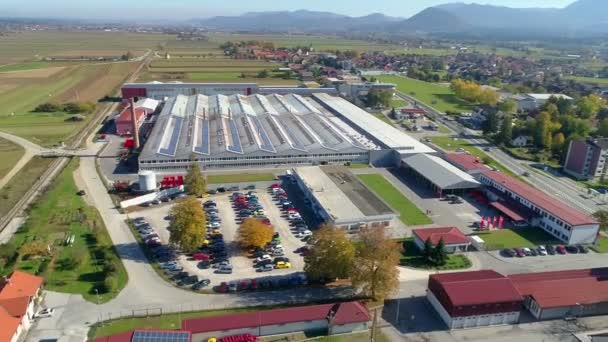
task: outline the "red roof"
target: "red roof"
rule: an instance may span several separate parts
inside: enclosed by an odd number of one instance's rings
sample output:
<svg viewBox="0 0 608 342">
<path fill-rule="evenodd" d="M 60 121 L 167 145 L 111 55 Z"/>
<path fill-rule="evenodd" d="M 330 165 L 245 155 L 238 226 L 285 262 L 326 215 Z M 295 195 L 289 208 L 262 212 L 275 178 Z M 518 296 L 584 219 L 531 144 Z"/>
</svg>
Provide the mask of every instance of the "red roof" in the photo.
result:
<svg viewBox="0 0 608 342">
<path fill-rule="evenodd" d="M 508 276 L 522 296 L 530 296 L 536 301 L 541 308 L 548 308 L 574 306 L 578 304 L 595 304 L 608 302 L 608 268 L 600 268 L 596 269 L 588 269 L 564 271 L 521 274 L 516 274 Z"/>
<path fill-rule="evenodd" d="M 444 155 L 445 159 L 456 166 L 465 171 L 470 171 L 482 169 L 490 169 L 487 165 L 483 164 L 479 158 L 469 154 L 465 153 L 448 153 Z"/>
<path fill-rule="evenodd" d="M 130 123 L 131 121 L 131 113 L 130 106 L 126 106 L 121 112 L 119 116 L 115 121 L 116 122 L 126 122 Z M 135 109 L 135 113 L 138 121 L 141 121 L 144 116 L 146 115 L 146 111 L 144 108 L 140 108 L 136 107 Z"/>
<path fill-rule="evenodd" d="M 36 295 L 43 282 L 43 278 L 29 274 L 29 273 L 18 271 L 14 271 L 8 279 L 4 286 L 0 291 L 0 300 L 5 299 L 21 297 L 31 297 Z"/>
<path fill-rule="evenodd" d="M 17 330 L 20 324 L 20 319 L 16 318 L 12 316 L 4 309 L 0 306 L 0 341 L 11 341 Z"/>
<path fill-rule="evenodd" d="M 349 302 L 345 303 L 330 304 L 296 307 L 280 309 L 252 312 L 230 315 L 191 319 L 182 321 L 182 329 L 194 333 L 198 333 L 248 328 L 262 326 L 293 323 L 303 321 L 323 320 L 328 318 L 329 314 L 333 311 L 334 318 L 332 324 L 340 325 L 349 323 L 366 322 L 370 320 L 369 314 L 366 308 L 358 302 Z"/>
<path fill-rule="evenodd" d="M 484 271 L 462 272 L 430 275 L 430 278 L 438 282 L 447 295 L 453 307 L 513 302 L 521 301 L 523 299 L 510 280 L 497 272 L 485 270 Z"/>
<path fill-rule="evenodd" d="M 404 113 L 413 114 L 424 114 L 426 113 L 424 109 L 418 108 L 404 108 L 400 110 L 402 111 L 400 112 Z"/>
<path fill-rule="evenodd" d="M 499 202 L 492 202 L 488 204 L 495 208 L 507 216 L 514 221 L 518 222 L 519 221 L 525 221 L 524 217 L 523 217 L 513 208 L 508 207 L 506 204 Z"/>
<path fill-rule="evenodd" d="M 4 299 L 0 299 L 0 307 L 4 308 L 8 314 L 19 319 L 27 313 L 28 306 L 30 302 L 30 296 L 22 296 L 24 297 L 19 297 Z"/>
<path fill-rule="evenodd" d="M 560 201 L 512 177 L 497 171 L 490 170 L 483 173 L 484 176 L 507 189 L 520 197 L 525 199 L 537 207 L 541 208 L 558 218 L 573 226 L 593 224 L 599 223 L 588 215 L 572 208 Z"/>
<path fill-rule="evenodd" d="M 420 239 L 420 240 L 425 241 L 430 238 L 433 245 L 437 245 L 442 238 L 446 245 L 459 244 L 466 244 L 470 242 L 469 238 L 462 233 L 458 228 L 454 227 L 442 227 L 440 228 L 434 228 L 416 229 L 412 231 L 414 235 Z"/>
</svg>

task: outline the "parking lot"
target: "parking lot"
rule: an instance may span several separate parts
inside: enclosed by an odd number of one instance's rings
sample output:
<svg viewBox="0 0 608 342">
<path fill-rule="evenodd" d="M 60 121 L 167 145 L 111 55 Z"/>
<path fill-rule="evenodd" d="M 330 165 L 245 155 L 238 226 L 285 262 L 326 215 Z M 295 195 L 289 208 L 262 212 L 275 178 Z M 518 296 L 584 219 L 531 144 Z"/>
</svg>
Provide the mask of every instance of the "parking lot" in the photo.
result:
<svg viewBox="0 0 608 342">
<path fill-rule="evenodd" d="M 256 204 L 263 208 L 263 214 L 269 221 L 278 237 L 276 245 L 283 248 L 281 252 L 270 256 L 272 261 L 276 257 L 288 258 L 290 267 L 284 269 L 274 268 L 267 272 L 259 272 L 254 265 L 255 258 L 237 244 L 238 230 L 242 220 L 239 216 L 239 210 L 231 197 L 232 193 L 224 193 L 211 195 L 201 201 L 201 204 L 208 201 L 214 202 L 216 215 L 221 221 L 220 226 L 215 235 L 209 234 L 209 241 L 211 248 L 202 249 L 201 252 L 210 254 L 213 258 L 215 252 L 214 247 L 219 245 L 222 252 L 219 258 L 224 258 L 224 265 L 231 265 L 232 271 L 224 274 L 218 274 L 213 260 L 205 261 L 193 260 L 193 256 L 176 253 L 175 261 L 178 266 L 174 269 L 181 272 L 187 272 L 190 276 L 195 275 L 200 280 L 208 279 L 210 284 L 206 288 L 210 289 L 221 284 L 257 278 L 277 279 L 289 277 L 295 273 L 302 273 L 304 266 L 304 259 L 297 251 L 307 244 L 295 232 L 287 217 L 287 211 L 283 211 L 273 194 L 273 190 L 263 189 L 255 189 Z M 169 214 L 173 203 L 166 203 L 159 206 L 145 209 L 139 212 L 137 216 L 142 218 L 154 229 L 163 245 L 167 245 L 170 237 L 169 227 L 170 223 Z M 272 249 L 264 252 L 259 251 L 258 256 L 268 253 L 272 254 Z M 216 236 L 221 233 L 221 242 L 216 243 Z M 245 195 L 249 191 L 240 190 Z M 208 233 L 212 233 L 213 229 L 208 229 Z"/>
</svg>

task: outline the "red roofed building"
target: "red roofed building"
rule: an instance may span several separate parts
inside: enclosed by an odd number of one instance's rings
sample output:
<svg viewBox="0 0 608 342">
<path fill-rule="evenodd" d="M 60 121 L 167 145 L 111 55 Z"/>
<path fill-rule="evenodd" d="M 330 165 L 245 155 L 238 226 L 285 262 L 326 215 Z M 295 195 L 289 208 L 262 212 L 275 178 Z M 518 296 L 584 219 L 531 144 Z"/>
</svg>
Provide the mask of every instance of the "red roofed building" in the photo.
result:
<svg viewBox="0 0 608 342">
<path fill-rule="evenodd" d="M 358 302 L 347 302 L 343 303 L 307 306 L 252 312 L 239 314 L 191 319 L 182 321 L 182 330 L 189 331 L 193 333 L 193 340 L 197 341 L 212 337 L 220 337 L 245 334 L 251 334 L 257 336 L 277 335 L 298 332 L 328 331 L 330 335 L 334 334 L 349 333 L 355 331 L 367 331 L 370 317 L 367 309 Z"/>
<path fill-rule="evenodd" d="M 18 340 L 22 334 L 30 328 L 35 312 L 36 306 L 41 290 L 43 278 L 19 271 L 14 271 L 11 276 L 0 283 L 0 341 L 14 342 Z"/>
<path fill-rule="evenodd" d="M 430 275 L 428 285 L 427 298 L 443 320 L 450 329 L 468 328 L 494 325 L 513 324 L 518 322 L 523 302 L 522 297 L 508 278 L 494 271 L 482 270 L 482 271 L 447 273 Z"/>
<path fill-rule="evenodd" d="M 444 242 L 446 252 L 451 253 L 459 251 L 466 251 L 471 242 L 469 238 L 465 235 L 456 227 L 442 227 L 440 228 L 436 228 L 416 229 L 412 231 L 414 237 L 414 241 L 416 245 L 420 250 L 424 250 L 425 243 L 429 238 L 433 246 L 437 245 L 442 238 Z"/>
<path fill-rule="evenodd" d="M 131 109 L 130 105 L 124 108 L 119 115 L 115 120 L 116 134 L 122 136 L 127 135 L 131 135 L 133 130 Z M 139 128 L 145 119 L 146 115 L 146 110 L 142 108 L 137 108 L 136 106 L 135 111 L 137 122 L 137 127 Z"/>
<path fill-rule="evenodd" d="M 490 170 L 490 167 L 483 163 L 478 157 L 465 153 L 445 153 L 444 158 L 449 162 L 463 171 L 468 173 L 474 175 Z"/>
<path fill-rule="evenodd" d="M 529 219 L 531 225 L 540 227 L 548 233 L 567 244 L 590 244 L 595 242 L 599 229 L 599 222 L 590 216 L 570 207 L 553 197 L 531 186 L 501 172 L 491 170 L 483 173 L 479 176 L 480 182 L 490 188 L 485 192 L 490 200 L 505 203 L 506 206 L 521 206 L 532 213 L 533 218 Z"/>
<path fill-rule="evenodd" d="M 518 274 L 507 276 L 524 298 L 524 304 L 534 317 L 541 320 L 594 315 L 603 315 L 608 314 L 608 268 L 601 268 L 597 269 L 588 269 L 538 273 Z"/>
</svg>

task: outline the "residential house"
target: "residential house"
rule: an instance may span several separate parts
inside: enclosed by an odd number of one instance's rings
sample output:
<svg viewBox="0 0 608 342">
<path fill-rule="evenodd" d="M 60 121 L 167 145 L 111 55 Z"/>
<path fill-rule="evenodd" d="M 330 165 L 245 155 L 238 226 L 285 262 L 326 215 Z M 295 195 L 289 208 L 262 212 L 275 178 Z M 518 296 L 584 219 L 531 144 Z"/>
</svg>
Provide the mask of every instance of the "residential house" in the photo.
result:
<svg viewBox="0 0 608 342">
<path fill-rule="evenodd" d="M 530 136 L 520 135 L 519 135 L 514 138 L 511 141 L 510 145 L 514 147 L 523 147 L 527 146 L 531 143 L 532 139 Z"/>
<path fill-rule="evenodd" d="M 466 251 L 471 244 L 471 240 L 456 227 L 441 227 L 439 228 L 435 228 L 415 229 L 412 231 L 414 238 L 415 245 L 422 251 L 424 251 L 426 241 L 430 239 L 431 244 L 434 248 L 442 239 L 445 245 L 444 250 L 448 253 L 453 253 Z"/>
<path fill-rule="evenodd" d="M 37 304 L 40 297 L 43 278 L 19 271 L 14 271 L 10 276 L 0 283 L 0 341 L 5 342 L 15 342 L 21 339 L 21 337 L 30 327 L 34 317 Z"/>
</svg>

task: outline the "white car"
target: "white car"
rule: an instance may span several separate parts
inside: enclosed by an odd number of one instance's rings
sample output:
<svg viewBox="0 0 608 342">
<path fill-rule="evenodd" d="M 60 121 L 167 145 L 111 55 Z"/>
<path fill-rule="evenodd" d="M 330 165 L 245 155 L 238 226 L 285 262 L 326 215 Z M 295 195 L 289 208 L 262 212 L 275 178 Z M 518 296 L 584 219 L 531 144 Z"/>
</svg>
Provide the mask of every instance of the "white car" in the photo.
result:
<svg viewBox="0 0 608 342">
<path fill-rule="evenodd" d="M 40 318 L 45 318 L 52 317 L 54 313 L 54 309 L 50 308 L 45 308 L 36 313 L 35 317 Z"/>
<path fill-rule="evenodd" d="M 301 215 L 298 213 L 291 213 L 288 215 L 288 219 L 291 220 L 301 219 Z"/>
<path fill-rule="evenodd" d="M 261 262 L 265 260 L 272 260 L 272 257 L 270 255 L 266 254 L 262 256 L 257 258 L 255 261 L 256 264 Z"/>
<path fill-rule="evenodd" d="M 313 234 L 310 230 L 306 230 L 296 234 L 295 237 L 298 238 L 303 238 L 308 236 L 312 236 Z"/>
<path fill-rule="evenodd" d="M 548 255 L 548 253 L 545 246 L 541 245 L 539 246 L 538 247 L 538 251 L 540 255 L 544 256 Z"/>
<path fill-rule="evenodd" d="M 220 228 L 220 223 L 218 222 L 209 222 L 211 223 L 207 223 L 207 228 Z"/>
</svg>

